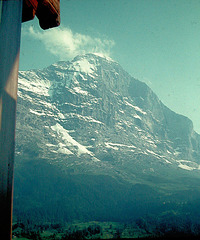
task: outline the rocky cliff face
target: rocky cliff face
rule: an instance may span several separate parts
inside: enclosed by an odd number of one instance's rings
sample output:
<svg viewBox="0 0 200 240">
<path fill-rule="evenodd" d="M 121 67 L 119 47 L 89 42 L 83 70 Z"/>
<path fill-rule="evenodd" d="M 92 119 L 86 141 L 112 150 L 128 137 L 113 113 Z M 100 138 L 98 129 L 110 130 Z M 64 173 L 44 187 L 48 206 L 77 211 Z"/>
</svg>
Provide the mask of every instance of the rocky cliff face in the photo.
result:
<svg viewBox="0 0 200 240">
<path fill-rule="evenodd" d="M 77 57 L 71 62 L 58 62 L 45 69 L 20 72 L 19 79 L 19 88 L 16 155 L 33 154 L 42 159 L 47 159 L 53 164 L 59 165 L 65 169 L 75 171 L 90 171 L 93 167 L 107 173 L 111 171 L 126 174 L 127 169 L 138 169 L 153 172 L 159 171 L 160 165 L 164 165 L 168 168 L 180 168 L 188 170 L 198 169 L 200 156 L 200 136 L 194 132 L 192 122 L 186 117 L 174 113 L 164 105 L 146 84 L 135 79 L 123 70 L 119 64 L 111 60 L 95 55 L 89 54 Z"/>
<path fill-rule="evenodd" d="M 145 184 L 161 188 L 179 176 L 198 176 L 200 167 L 200 136 L 194 131 L 192 122 L 186 117 L 177 114 L 166 107 L 146 84 L 131 77 L 118 63 L 94 54 L 89 54 L 82 56 L 77 56 L 72 62 L 59 62 L 41 70 L 32 70 L 19 73 L 18 109 L 17 117 L 16 152 L 16 200 L 23 191 L 19 186 L 24 172 L 28 163 L 38 162 L 38 167 L 45 163 L 66 176 L 77 176 L 81 174 L 87 176 L 107 176 L 113 179 L 121 179 L 128 184 Z"/>
</svg>

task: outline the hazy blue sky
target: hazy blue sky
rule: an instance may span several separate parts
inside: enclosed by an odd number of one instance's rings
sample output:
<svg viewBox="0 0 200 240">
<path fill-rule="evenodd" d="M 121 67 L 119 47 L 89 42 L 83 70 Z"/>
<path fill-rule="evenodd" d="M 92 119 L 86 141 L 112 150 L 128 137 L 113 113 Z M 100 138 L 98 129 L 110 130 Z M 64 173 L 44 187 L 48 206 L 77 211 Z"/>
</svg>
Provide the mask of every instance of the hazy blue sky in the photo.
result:
<svg viewBox="0 0 200 240">
<path fill-rule="evenodd" d="M 36 20 L 23 24 L 20 62 L 20 70 L 25 70 L 35 68 L 42 68 L 60 60 L 70 60 L 77 55 L 89 52 L 101 52 L 111 57 L 122 65 L 131 75 L 148 84 L 165 104 L 174 111 L 185 115 L 192 119 L 195 128 L 200 134 L 200 41 L 200 0 L 61 0 L 61 18 L 62 22 L 60 27 L 55 29 L 44 31 L 40 29 Z"/>
</svg>

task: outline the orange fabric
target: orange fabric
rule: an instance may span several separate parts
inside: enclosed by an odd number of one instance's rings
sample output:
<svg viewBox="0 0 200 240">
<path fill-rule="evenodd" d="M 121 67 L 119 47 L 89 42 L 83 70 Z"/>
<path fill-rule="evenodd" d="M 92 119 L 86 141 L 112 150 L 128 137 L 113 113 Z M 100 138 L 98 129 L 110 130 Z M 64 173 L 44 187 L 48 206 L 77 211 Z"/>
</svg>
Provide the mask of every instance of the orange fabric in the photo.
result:
<svg viewBox="0 0 200 240">
<path fill-rule="evenodd" d="M 36 0 L 23 0 L 23 5 L 22 18 L 22 22 L 24 22 L 34 19 L 37 9 L 38 5 L 38 1 Z"/>
<path fill-rule="evenodd" d="M 24 0 L 23 3 L 23 9 L 22 22 L 28 21 L 33 19 L 35 16 L 35 14 L 38 18 L 40 23 L 41 28 L 46 29 L 58 26 L 60 25 L 60 0 Z"/>
</svg>

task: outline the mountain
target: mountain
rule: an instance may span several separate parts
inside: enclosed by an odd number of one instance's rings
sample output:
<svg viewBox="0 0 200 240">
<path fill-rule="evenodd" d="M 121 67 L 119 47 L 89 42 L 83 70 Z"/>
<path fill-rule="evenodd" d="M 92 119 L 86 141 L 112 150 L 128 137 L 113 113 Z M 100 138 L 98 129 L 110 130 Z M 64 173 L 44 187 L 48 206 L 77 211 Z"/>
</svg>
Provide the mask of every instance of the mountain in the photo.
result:
<svg viewBox="0 0 200 240">
<path fill-rule="evenodd" d="M 188 202 L 188 192 L 191 199 L 198 199 L 200 195 L 199 173 L 200 167 L 200 136 L 193 129 L 192 121 L 186 117 L 173 112 L 162 103 L 151 89 L 144 83 L 132 77 L 116 62 L 109 58 L 103 57 L 97 54 L 88 54 L 74 58 L 71 62 L 62 61 L 41 70 L 20 71 L 19 79 L 16 137 L 15 184 L 14 209 L 15 215 L 36 218 L 72 220 L 78 219 L 89 220 L 127 220 L 138 217 L 143 214 L 161 212 L 163 211 L 163 201 L 167 201 L 170 209 L 173 199 L 177 199 L 172 204 L 179 204 L 184 197 Z M 180 200 L 177 196 L 181 194 L 185 196 Z"/>
</svg>

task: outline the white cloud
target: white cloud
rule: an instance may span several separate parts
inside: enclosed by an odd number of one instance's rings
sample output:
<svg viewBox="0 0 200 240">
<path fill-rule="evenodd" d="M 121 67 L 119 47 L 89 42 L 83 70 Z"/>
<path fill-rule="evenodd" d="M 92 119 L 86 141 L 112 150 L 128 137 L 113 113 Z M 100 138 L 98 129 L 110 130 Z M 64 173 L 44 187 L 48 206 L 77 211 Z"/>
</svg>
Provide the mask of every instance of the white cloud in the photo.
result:
<svg viewBox="0 0 200 240">
<path fill-rule="evenodd" d="M 114 41 L 105 39 L 96 38 L 92 38 L 91 36 L 78 33 L 74 33 L 71 29 L 62 27 L 56 28 L 51 29 L 47 31 L 38 31 L 36 30 L 32 27 L 30 27 L 26 33 L 27 34 L 34 38 L 39 40 L 43 42 L 47 50 L 57 57 L 61 60 L 71 59 L 77 55 L 88 53 L 100 53 L 106 56 L 109 56 L 111 48 L 115 45 Z"/>
</svg>

